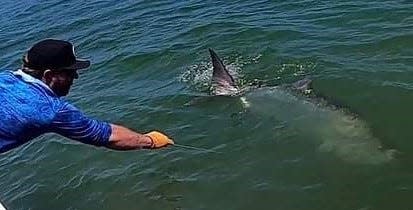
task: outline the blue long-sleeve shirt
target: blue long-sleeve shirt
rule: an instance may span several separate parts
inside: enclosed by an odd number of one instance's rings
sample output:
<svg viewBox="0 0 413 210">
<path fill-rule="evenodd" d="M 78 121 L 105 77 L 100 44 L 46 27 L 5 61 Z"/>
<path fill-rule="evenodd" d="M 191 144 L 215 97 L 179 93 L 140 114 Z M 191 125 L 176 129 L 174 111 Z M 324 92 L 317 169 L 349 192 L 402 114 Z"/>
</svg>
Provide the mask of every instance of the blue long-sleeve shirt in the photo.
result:
<svg viewBox="0 0 413 210">
<path fill-rule="evenodd" d="M 68 138 L 80 141 L 81 142 L 97 146 L 106 146 L 112 131 L 109 123 L 104 122 L 89 118 L 71 104 L 57 96 L 54 93 L 48 86 L 41 81 L 19 70 L 14 72 L 6 71 L 0 73 L 0 153 L 5 152 L 21 145 L 45 133 L 50 132 L 57 133 Z"/>
</svg>

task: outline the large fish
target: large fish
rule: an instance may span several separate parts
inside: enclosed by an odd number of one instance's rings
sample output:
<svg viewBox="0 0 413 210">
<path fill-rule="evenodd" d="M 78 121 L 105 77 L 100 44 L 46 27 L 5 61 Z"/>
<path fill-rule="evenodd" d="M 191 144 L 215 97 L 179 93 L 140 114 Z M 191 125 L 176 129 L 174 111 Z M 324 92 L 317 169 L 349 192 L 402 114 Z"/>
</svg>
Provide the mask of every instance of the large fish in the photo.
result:
<svg viewBox="0 0 413 210">
<path fill-rule="evenodd" d="M 389 162 L 394 159 L 395 150 L 391 149 L 384 149 L 378 139 L 373 136 L 368 126 L 364 121 L 347 111 L 327 103 L 322 99 L 317 99 L 304 95 L 311 95 L 311 80 L 307 79 L 301 80 L 291 85 L 285 86 L 250 88 L 246 90 L 238 88 L 234 79 L 228 71 L 222 61 L 212 49 L 209 50 L 213 66 L 212 86 L 214 95 L 226 95 L 240 98 L 246 109 L 253 113 L 258 114 L 263 117 L 267 116 L 278 121 L 284 122 L 295 129 L 303 135 L 312 135 L 312 137 L 319 140 L 319 150 L 333 154 L 342 160 L 354 163 L 369 164 L 377 164 Z"/>
</svg>

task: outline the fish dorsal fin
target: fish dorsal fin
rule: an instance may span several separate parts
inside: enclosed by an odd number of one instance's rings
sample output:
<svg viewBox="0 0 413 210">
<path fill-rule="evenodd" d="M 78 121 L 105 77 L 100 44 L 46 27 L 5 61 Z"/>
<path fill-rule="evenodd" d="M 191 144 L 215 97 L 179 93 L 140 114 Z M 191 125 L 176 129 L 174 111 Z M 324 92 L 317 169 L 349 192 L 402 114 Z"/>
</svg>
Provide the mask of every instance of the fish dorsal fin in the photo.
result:
<svg viewBox="0 0 413 210">
<path fill-rule="evenodd" d="M 215 52 L 211 49 L 209 49 L 210 54 L 212 63 L 213 65 L 213 69 L 212 82 L 215 89 L 216 94 L 219 95 L 233 95 L 238 89 L 235 83 L 234 79 L 229 73 L 222 61 Z"/>
</svg>

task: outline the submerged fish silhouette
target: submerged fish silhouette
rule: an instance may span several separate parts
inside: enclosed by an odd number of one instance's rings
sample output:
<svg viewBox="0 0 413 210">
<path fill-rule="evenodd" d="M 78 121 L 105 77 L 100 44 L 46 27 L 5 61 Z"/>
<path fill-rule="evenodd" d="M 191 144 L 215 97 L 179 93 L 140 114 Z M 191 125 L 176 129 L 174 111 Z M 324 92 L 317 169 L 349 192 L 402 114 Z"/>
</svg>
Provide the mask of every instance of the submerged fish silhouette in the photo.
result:
<svg viewBox="0 0 413 210">
<path fill-rule="evenodd" d="M 355 115 L 327 103 L 317 103 L 322 100 L 317 100 L 297 94 L 297 92 L 307 94 L 311 92 L 311 79 L 304 79 L 287 86 L 265 87 L 243 90 L 238 87 L 235 81 L 226 68 L 222 61 L 212 49 L 209 50 L 213 67 L 212 86 L 214 95 L 223 95 L 239 97 L 248 110 L 265 116 L 273 117 L 278 120 L 286 122 L 305 135 L 311 135 L 320 141 L 319 150 L 326 152 L 330 152 L 336 154 L 338 158 L 348 162 L 366 164 L 378 164 L 391 161 L 394 157 L 396 150 L 390 149 L 383 149 L 379 140 L 373 136 L 369 128 L 366 123 Z"/>
</svg>

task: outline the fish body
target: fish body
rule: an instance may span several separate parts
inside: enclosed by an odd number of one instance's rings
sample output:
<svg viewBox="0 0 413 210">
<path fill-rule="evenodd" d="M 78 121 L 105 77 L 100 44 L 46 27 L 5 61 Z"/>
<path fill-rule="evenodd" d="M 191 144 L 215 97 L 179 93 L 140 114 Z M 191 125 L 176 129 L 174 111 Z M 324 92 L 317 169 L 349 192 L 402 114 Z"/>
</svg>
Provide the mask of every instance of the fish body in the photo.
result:
<svg viewBox="0 0 413 210">
<path fill-rule="evenodd" d="M 394 159 L 395 150 L 383 148 L 378 138 L 373 135 L 366 122 L 348 111 L 327 103 L 324 98 L 318 98 L 311 94 L 311 80 L 307 78 L 296 82 L 290 85 L 271 87 L 251 88 L 247 90 L 243 90 L 238 88 L 235 81 L 226 68 L 222 61 L 212 49 L 209 49 L 213 68 L 212 85 L 214 95 L 226 95 L 235 97 L 239 97 L 245 108 L 250 112 L 263 117 L 270 117 L 275 120 L 290 126 L 302 134 L 309 135 L 318 140 L 320 151 L 332 153 L 342 160 L 354 163 L 371 164 L 378 164 L 388 162 Z M 314 97 L 309 97 L 305 95 L 311 95 Z"/>
</svg>

